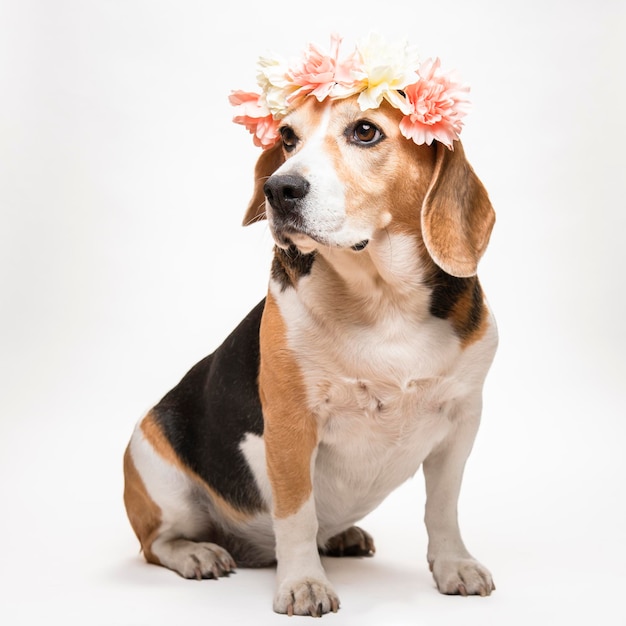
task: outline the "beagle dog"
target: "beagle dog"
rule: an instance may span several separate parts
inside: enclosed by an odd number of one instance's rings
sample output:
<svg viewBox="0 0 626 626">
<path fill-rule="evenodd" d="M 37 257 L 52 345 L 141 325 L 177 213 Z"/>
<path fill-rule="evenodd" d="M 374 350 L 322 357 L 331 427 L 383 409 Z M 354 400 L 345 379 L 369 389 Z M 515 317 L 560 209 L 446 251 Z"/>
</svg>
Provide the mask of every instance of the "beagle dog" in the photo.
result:
<svg viewBox="0 0 626 626">
<path fill-rule="evenodd" d="M 457 503 L 465 464 L 479 426 L 483 383 L 497 347 L 497 329 L 475 272 L 487 245 L 495 218 L 487 193 L 466 159 L 460 140 L 450 150 L 435 140 L 430 146 L 407 140 L 398 130 L 402 112 L 383 101 L 379 108 L 363 111 L 352 96 L 320 102 L 311 97 L 281 119 L 279 142 L 262 153 L 256 165 L 254 194 L 243 223 L 267 219 L 275 244 L 267 295 L 212 354 L 202 360 L 136 425 L 124 457 L 126 510 L 146 560 L 194 579 L 227 577 L 236 567 L 277 566 L 277 585 L 272 608 L 279 613 L 318 616 L 339 609 L 339 598 L 326 575 L 320 556 L 368 556 L 375 552 L 373 539 L 356 524 L 422 466 L 426 485 L 427 560 L 440 593 L 488 596 L 495 588 L 490 572 L 466 550 L 457 521 Z"/>
</svg>

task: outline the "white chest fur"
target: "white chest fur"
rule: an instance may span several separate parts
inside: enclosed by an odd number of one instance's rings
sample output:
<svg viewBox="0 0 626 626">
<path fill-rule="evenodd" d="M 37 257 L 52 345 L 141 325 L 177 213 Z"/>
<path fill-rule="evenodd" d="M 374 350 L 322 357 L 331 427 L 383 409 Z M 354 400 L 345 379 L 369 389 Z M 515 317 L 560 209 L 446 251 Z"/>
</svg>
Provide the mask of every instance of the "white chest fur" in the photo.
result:
<svg viewBox="0 0 626 626">
<path fill-rule="evenodd" d="M 454 432 L 456 422 L 468 413 L 476 416 L 480 411 L 482 385 L 493 351 L 481 342 L 463 351 L 448 322 L 426 315 L 420 317 L 418 302 L 410 314 L 389 308 L 376 324 L 360 324 L 354 319 L 332 319 L 312 313 L 293 289 L 276 294 L 282 314 L 287 322 L 289 344 L 296 355 L 307 385 L 309 408 L 318 420 L 320 440 L 314 471 L 314 491 L 322 541 L 369 513 L 394 489 L 415 473 L 428 454 Z"/>
</svg>

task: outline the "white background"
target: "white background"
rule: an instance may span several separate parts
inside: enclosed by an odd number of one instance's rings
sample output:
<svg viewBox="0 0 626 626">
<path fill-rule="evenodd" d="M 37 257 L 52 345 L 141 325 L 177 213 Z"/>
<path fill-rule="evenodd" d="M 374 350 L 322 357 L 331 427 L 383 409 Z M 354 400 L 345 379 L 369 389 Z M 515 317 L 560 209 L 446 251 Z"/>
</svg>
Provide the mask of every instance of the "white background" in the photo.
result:
<svg viewBox="0 0 626 626">
<path fill-rule="evenodd" d="M 334 29 L 351 41 L 371 30 L 411 39 L 426 56 L 438 56 L 472 85 L 473 108 L 462 136 L 468 157 L 489 191 L 499 218 L 479 275 L 499 321 L 501 344 L 486 386 L 483 424 L 467 470 L 459 509 L 467 547 L 493 571 L 498 590 L 490 599 L 439 596 L 426 567 L 422 474 L 400 489 L 363 523 L 377 541 L 378 555 L 368 560 L 325 560 L 343 604 L 340 613 L 323 618 L 330 624 L 427 625 L 626 624 L 625 405 L 625 213 L 624 190 L 626 3 L 608 0 L 447 1 L 395 0 L 255 2 L 0 0 L 0 620 L 4 624 L 285 624 L 288 618 L 272 614 L 273 571 L 244 570 L 225 580 L 194 582 L 143 562 L 122 505 L 121 456 L 135 421 L 200 358 L 212 350 L 265 293 L 272 244 L 265 223 L 244 229 L 239 225 L 252 188 L 252 169 L 258 153 L 245 129 L 231 124 L 230 89 L 253 89 L 256 57 L 271 48 L 290 57 L 311 40 L 325 45 Z"/>
</svg>

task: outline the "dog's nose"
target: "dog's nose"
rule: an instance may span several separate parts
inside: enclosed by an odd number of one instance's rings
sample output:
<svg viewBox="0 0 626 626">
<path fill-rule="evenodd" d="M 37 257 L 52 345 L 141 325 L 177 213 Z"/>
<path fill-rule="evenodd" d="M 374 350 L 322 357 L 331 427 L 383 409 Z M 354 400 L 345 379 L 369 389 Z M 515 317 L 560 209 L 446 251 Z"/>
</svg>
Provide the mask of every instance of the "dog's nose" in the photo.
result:
<svg viewBox="0 0 626 626">
<path fill-rule="evenodd" d="M 264 192 L 273 209 L 285 215 L 293 211 L 296 207 L 298 201 L 307 195 L 310 186 L 308 181 L 303 177 L 299 175 L 272 175 L 266 182 L 264 186 Z"/>
</svg>

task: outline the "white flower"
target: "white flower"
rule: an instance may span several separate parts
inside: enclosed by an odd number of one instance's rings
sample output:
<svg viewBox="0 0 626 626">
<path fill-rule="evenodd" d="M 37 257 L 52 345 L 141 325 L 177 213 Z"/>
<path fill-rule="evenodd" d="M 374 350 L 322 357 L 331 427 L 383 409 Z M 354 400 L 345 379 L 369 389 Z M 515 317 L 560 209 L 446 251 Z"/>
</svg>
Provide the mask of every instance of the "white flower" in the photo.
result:
<svg viewBox="0 0 626 626">
<path fill-rule="evenodd" d="M 272 115 L 277 118 L 282 117 L 287 113 L 288 107 L 288 96 L 296 89 L 288 79 L 287 75 L 288 65 L 281 57 L 277 56 L 271 57 L 267 56 L 263 56 L 258 58 L 257 67 L 257 82 L 264 96 L 265 102 Z"/>
<path fill-rule="evenodd" d="M 416 70 L 419 66 L 419 56 L 415 48 L 402 41 L 389 43 L 378 34 L 372 34 L 357 45 L 363 63 L 363 74 L 360 78 L 363 91 L 360 95 L 358 101 L 362 110 L 378 107 L 384 98 L 395 107 L 408 114 L 405 98 L 398 92 L 408 85 L 416 82 L 419 78 Z"/>
</svg>

